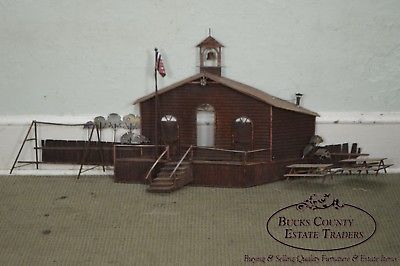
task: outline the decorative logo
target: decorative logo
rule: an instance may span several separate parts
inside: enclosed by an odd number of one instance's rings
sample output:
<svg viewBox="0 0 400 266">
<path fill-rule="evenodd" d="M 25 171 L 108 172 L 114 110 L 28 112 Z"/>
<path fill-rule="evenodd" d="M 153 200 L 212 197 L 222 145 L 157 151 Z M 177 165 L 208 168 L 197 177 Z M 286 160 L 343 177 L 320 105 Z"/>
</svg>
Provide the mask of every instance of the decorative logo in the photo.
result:
<svg viewBox="0 0 400 266">
<path fill-rule="evenodd" d="M 304 209 L 304 208 L 308 208 L 312 210 L 319 209 L 327 209 L 325 208 L 333 207 L 337 209 L 341 208 L 345 205 L 340 204 L 338 199 L 334 199 L 330 198 L 330 194 L 324 194 L 321 196 L 316 194 L 312 194 L 309 198 L 302 202 L 296 205 L 296 209 L 300 211 Z"/>
<path fill-rule="evenodd" d="M 302 202 L 285 207 L 275 212 L 267 221 L 266 228 L 270 236 L 277 241 L 287 246 L 303 250 L 318 251 L 327 251 L 345 249 L 358 245 L 366 241 L 372 237 L 376 230 L 376 221 L 368 212 L 354 205 L 341 203 L 338 198 L 334 198 L 331 194 L 313 194 Z"/>
</svg>

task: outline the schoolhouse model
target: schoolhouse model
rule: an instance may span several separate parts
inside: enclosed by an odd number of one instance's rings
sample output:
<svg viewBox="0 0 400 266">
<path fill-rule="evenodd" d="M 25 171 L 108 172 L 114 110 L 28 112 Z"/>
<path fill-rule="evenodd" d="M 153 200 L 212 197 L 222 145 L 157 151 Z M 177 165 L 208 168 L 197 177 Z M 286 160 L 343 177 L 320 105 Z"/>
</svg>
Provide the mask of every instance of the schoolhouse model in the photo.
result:
<svg viewBox="0 0 400 266">
<path fill-rule="evenodd" d="M 124 182 L 135 181 L 143 182 L 146 178 L 150 183 L 149 191 L 172 191 L 188 183 L 205 186 L 234 187 L 248 187 L 273 181 L 283 177 L 285 166 L 300 159 L 304 148 L 315 133 L 315 119 L 318 114 L 304 108 L 297 104 L 277 98 L 257 89 L 225 77 L 221 76 L 222 50 L 224 46 L 210 35 L 198 45 L 200 56 L 200 72 L 196 74 L 136 100 L 134 104 L 140 105 L 141 125 L 141 134 L 148 137 L 152 145 L 158 145 L 157 160 L 134 159 L 127 161 L 124 153 L 129 147 L 116 145 L 115 180 Z"/>
</svg>

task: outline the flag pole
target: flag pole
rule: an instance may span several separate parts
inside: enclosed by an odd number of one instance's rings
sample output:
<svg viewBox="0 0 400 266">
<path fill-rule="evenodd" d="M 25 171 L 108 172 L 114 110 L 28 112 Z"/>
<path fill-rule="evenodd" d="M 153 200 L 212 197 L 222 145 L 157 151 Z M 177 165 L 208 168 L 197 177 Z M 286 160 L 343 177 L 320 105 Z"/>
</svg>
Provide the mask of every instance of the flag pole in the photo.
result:
<svg viewBox="0 0 400 266">
<path fill-rule="evenodd" d="M 155 126 L 154 124 L 155 130 L 154 135 L 155 153 L 155 157 L 157 160 L 158 154 L 158 92 L 157 75 L 157 71 L 158 65 L 157 67 L 158 61 L 158 49 L 156 48 L 154 49 L 155 53 L 155 65 L 154 69 L 155 87 L 155 116 L 154 114 L 155 120 Z"/>
</svg>

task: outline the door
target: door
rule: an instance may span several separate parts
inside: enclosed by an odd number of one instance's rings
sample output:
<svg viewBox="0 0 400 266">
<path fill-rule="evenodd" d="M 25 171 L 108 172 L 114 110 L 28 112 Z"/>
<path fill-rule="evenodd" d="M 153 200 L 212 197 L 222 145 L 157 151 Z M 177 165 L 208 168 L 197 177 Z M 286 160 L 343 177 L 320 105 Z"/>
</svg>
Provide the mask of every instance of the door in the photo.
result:
<svg viewBox="0 0 400 266">
<path fill-rule="evenodd" d="M 233 149 L 238 150 L 252 150 L 253 148 L 253 126 L 252 122 L 249 118 L 245 117 L 239 117 L 233 122 L 232 137 Z"/>
<path fill-rule="evenodd" d="M 214 147 L 215 143 L 215 114 L 214 109 L 211 105 L 207 104 L 205 104 L 198 107 L 197 112 L 197 117 L 196 121 L 197 129 L 197 146 L 201 146 Z"/>
<path fill-rule="evenodd" d="M 174 157 L 179 156 L 180 151 L 179 138 L 179 126 L 177 120 L 174 116 L 170 115 L 166 115 L 161 118 L 161 144 L 169 146 L 170 150 L 169 152 L 171 157 Z"/>
</svg>

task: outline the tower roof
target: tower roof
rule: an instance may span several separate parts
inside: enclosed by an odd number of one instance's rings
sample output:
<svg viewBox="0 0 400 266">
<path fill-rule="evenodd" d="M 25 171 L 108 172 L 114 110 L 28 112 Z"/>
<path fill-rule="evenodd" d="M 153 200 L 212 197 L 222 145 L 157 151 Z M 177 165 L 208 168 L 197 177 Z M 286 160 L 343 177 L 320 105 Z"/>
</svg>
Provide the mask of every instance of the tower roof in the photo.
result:
<svg viewBox="0 0 400 266">
<path fill-rule="evenodd" d="M 198 44 L 196 47 L 224 47 L 223 45 L 211 36 L 208 36 L 208 37 Z"/>
</svg>

